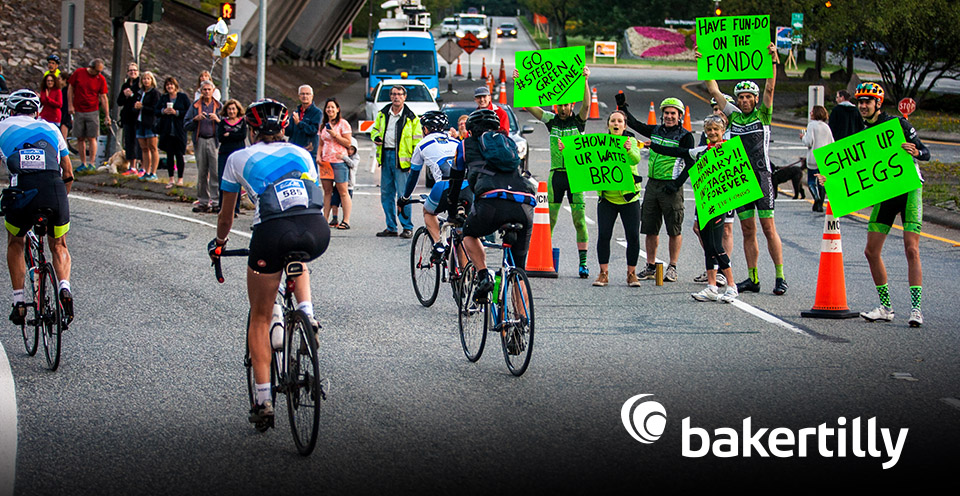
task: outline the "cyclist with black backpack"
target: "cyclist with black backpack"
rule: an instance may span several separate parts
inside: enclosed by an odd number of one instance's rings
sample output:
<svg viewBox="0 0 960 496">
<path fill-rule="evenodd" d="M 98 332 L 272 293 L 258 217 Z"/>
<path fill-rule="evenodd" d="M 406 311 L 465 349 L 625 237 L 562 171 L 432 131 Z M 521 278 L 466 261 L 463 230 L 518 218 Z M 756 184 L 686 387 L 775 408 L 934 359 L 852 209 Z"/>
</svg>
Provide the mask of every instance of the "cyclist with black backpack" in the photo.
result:
<svg viewBox="0 0 960 496">
<path fill-rule="evenodd" d="M 488 293 L 494 288 L 494 273 L 486 266 L 484 248 L 479 238 L 493 233 L 506 223 L 518 223 L 524 226 L 511 248 L 514 263 L 520 267 L 524 267 L 532 231 L 536 189 L 531 182 L 522 176 L 519 169 L 521 163 L 516 145 L 512 139 L 498 132 L 500 121 L 495 112 L 487 109 L 480 109 L 471 113 L 465 126 L 470 136 L 463 140 L 457 150 L 454 165 L 450 172 L 447 203 L 450 217 L 456 216 L 460 199 L 469 194 L 461 192 L 461 184 L 465 177 L 471 186 L 474 202 L 463 226 L 464 244 L 470 259 L 477 268 L 477 282 L 475 298 L 478 302 L 486 300 Z"/>
</svg>

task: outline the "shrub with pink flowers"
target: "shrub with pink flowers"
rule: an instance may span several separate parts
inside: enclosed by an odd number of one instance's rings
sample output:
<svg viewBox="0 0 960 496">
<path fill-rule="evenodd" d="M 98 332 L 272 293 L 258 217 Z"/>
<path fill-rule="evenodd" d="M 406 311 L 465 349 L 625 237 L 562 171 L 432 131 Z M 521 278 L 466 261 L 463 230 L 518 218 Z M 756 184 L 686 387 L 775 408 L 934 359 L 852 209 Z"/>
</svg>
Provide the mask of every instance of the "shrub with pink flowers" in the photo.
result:
<svg viewBox="0 0 960 496">
<path fill-rule="evenodd" d="M 681 30 L 642 26 L 637 26 L 626 29 L 626 35 L 629 40 L 631 50 L 637 57 L 664 60 L 694 60 L 694 51 L 687 47 L 687 37 L 694 38 L 694 30 Z"/>
</svg>

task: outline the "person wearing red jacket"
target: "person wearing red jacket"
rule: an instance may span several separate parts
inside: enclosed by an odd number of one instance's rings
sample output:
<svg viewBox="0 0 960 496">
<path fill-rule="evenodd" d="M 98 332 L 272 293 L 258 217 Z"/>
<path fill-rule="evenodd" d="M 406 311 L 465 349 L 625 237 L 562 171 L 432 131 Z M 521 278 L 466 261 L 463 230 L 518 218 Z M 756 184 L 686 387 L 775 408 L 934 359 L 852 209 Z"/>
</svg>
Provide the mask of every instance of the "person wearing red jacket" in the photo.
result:
<svg viewBox="0 0 960 496">
<path fill-rule="evenodd" d="M 499 131 L 505 135 L 509 135 L 509 118 L 505 110 L 496 105 L 493 104 L 490 92 L 488 86 L 482 86 L 475 89 L 475 94 L 474 98 L 477 105 L 477 109 L 486 109 L 495 111 L 500 121 Z"/>
<path fill-rule="evenodd" d="M 59 127 L 61 119 L 62 94 L 58 78 L 49 72 L 43 79 L 41 83 L 41 89 L 39 93 L 41 105 L 40 118 Z"/>
</svg>

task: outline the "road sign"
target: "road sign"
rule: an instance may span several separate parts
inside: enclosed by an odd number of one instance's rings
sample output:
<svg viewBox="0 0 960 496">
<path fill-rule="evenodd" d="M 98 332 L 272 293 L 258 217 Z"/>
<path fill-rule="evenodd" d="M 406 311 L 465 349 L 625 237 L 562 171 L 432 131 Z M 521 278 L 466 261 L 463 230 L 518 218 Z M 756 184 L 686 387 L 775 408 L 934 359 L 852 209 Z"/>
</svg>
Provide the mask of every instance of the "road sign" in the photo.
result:
<svg viewBox="0 0 960 496">
<path fill-rule="evenodd" d="M 60 50 L 66 50 L 83 48 L 84 8 L 84 0 L 62 0 L 61 19 L 61 23 Z"/>
<path fill-rule="evenodd" d="M 916 108 L 916 102 L 911 98 L 903 98 L 898 104 L 898 109 L 904 116 L 906 119 L 911 114 L 915 112 Z"/>
<path fill-rule="evenodd" d="M 479 39 L 471 32 L 467 32 L 465 36 L 458 41 L 457 43 L 466 53 L 471 54 L 481 45 Z"/>
<path fill-rule="evenodd" d="M 124 22 L 124 29 L 133 54 L 134 61 L 139 65 L 140 61 L 140 54 L 143 47 L 145 36 L 149 26 L 149 24 L 136 22 Z"/>
<path fill-rule="evenodd" d="M 799 30 L 803 28 L 803 13 L 792 13 L 791 24 L 794 29 Z"/>
<path fill-rule="evenodd" d="M 794 33 L 792 37 L 792 43 L 794 46 L 798 46 L 802 45 L 802 35 L 800 34 Z"/>
<path fill-rule="evenodd" d="M 464 50 L 455 42 L 451 39 L 448 39 L 436 52 L 449 64 L 454 63 Z"/>
<path fill-rule="evenodd" d="M 776 29 L 776 40 L 777 48 L 784 49 L 791 49 L 792 47 L 791 37 L 792 33 L 792 28 L 788 27 L 778 26 Z"/>
</svg>

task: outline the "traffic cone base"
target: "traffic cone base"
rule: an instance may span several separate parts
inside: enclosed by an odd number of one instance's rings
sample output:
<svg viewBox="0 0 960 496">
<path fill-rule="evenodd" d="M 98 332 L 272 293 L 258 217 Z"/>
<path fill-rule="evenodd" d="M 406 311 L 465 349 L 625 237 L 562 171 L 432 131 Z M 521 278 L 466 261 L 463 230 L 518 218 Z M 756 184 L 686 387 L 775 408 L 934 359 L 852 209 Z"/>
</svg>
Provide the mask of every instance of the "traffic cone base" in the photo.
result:
<svg viewBox="0 0 960 496">
<path fill-rule="evenodd" d="M 826 211 L 815 301 L 814 305 L 811 310 L 801 312 L 801 317 L 839 319 L 852 318 L 859 316 L 857 312 L 850 311 L 847 305 L 841 239 L 838 220 L 833 217 L 832 210 L 828 201 Z"/>
<path fill-rule="evenodd" d="M 538 185 L 537 196 L 537 204 L 535 208 L 531 238 L 526 263 L 525 272 L 531 277 L 557 278 L 558 276 L 554 263 L 549 216 L 549 208 L 547 202 L 547 183 L 541 180 Z"/>
</svg>

